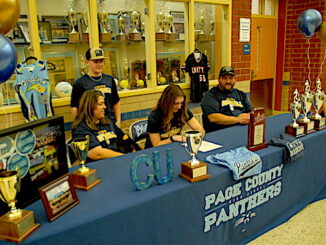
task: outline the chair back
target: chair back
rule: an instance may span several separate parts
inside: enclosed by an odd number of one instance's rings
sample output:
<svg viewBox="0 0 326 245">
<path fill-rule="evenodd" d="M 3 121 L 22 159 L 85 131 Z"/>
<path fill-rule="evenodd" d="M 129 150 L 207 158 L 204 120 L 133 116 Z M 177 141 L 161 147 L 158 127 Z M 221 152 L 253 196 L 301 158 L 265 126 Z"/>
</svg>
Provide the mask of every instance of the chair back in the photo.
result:
<svg viewBox="0 0 326 245">
<path fill-rule="evenodd" d="M 147 137 L 148 134 L 147 129 L 148 120 L 147 119 L 144 119 L 137 121 L 132 124 L 129 129 L 129 133 L 131 138 L 136 142 L 139 140 L 140 140 Z"/>
</svg>

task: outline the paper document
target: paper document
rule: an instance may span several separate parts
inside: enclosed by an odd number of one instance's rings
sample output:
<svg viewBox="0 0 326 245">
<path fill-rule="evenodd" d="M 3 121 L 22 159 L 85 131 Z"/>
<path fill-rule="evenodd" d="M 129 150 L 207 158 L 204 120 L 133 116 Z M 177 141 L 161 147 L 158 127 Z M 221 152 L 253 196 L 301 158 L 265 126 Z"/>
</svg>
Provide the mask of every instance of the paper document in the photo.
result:
<svg viewBox="0 0 326 245">
<path fill-rule="evenodd" d="M 210 142 L 206 141 L 202 141 L 201 145 L 199 149 L 200 152 L 206 152 L 217 149 L 222 147 L 224 146 L 220 145 Z M 181 144 L 184 145 L 186 145 L 186 143 Z"/>
</svg>

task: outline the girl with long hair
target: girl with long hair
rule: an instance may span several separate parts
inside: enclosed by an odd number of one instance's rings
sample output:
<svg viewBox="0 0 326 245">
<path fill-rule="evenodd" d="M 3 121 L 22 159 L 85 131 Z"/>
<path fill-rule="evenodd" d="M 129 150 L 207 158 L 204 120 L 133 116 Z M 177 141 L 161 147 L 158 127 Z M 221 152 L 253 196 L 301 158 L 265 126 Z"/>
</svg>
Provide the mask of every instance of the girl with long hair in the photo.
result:
<svg viewBox="0 0 326 245">
<path fill-rule="evenodd" d="M 156 108 L 151 112 L 148 118 L 148 122 L 147 131 L 149 133 L 149 137 L 146 142 L 146 148 L 159 145 L 168 144 L 174 142 L 184 142 L 181 133 L 182 129 L 185 124 L 188 124 L 191 129 L 201 131 L 202 129 L 200 124 L 187 107 L 186 100 L 186 96 L 182 89 L 178 85 L 172 84 L 165 88 L 161 96 L 158 101 Z"/>
<path fill-rule="evenodd" d="M 123 155 L 119 150 L 117 143 L 118 139 L 128 139 L 128 136 L 110 120 L 105 116 L 105 111 L 106 107 L 103 94 L 97 90 L 89 90 L 84 92 L 79 104 L 79 109 L 76 116 L 75 120 L 72 126 L 72 137 L 73 139 L 89 135 L 90 139 L 90 142 L 88 154 L 88 161 L 95 160 Z"/>
</svg>

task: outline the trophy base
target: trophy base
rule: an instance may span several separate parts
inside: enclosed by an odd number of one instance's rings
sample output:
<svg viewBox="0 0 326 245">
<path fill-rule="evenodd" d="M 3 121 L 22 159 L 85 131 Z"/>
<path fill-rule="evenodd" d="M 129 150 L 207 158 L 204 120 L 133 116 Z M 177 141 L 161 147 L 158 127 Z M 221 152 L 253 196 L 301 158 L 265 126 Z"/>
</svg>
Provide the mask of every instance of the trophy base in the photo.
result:
<svg viewBox="0 0 326 245">
<path fill-rule="evenodd" d="M 9 218 L 8 215 L 9 212 L 0 217 L 0 240 L 3 240 L 11 242 L 20 243 L 24 240 L 33 232 L 37 229 L 38 229 L 40 225 L 35 223 L 34 213 L 31 211 L 25 210 L 21 210 L 23 215 L 19 218 Z"/>
<path fill-rule="evenodd" d="M 262 150 L 260 149 L 267 148 L 268 146 L 268 144 L 269 143 L 265 142 L 264 143 L 252 146 L 249 146 L 248 144 L 247 148 L 248 150 L 253 151 Z"/>
<path fill-rule="evenodd" d="M 111 40 L 111 33 L 100 33 L 100 42 L 104 43 L 105 42 L 110 42 Z"/>
<path fill-rule="evenodd" d="M 161 40 L 165 41 L 166 39 L 166 33 L 156 33 L 155 37 L 156 35 L 156 40 Z"/>
<path fill-rule="evenodd" d="M 116 40 L 120 41 L 124 41 L 128 40 L 127 35 L 123 34 L 120 34 L 116 35 Z"/>
<path fill-rule="evenodd" d="M 296 128 L 291 125 L 287 125 L 285 129 L 285 133 L 286 133 L 293 136 L 298 138 L 303 136 L 305 135 L 304 131 L 304 127 L 302 126 L 300 126 Z"/>
<path fill-rule="evenodd" d="M 197 40 L 195 41 L 209 41 L 210 39 L 208 35 L 206 34 L 197 34 L 195 39 Z"/>
<path fill-rule="evenodd" d="M 143 39 L 142 38 L 142 34 L 140 33 L 130 33 L 129 36 L 129 40 L 134 41 L 142 41 Z"/>
<path fill-rule="evenodd" d="M 214 41 L 215 39 L 215 35 L 213 34 L 214 35 L 209 35 L 208 38 L 209 40 Z"/>
<path fill-rule="evenodd" d="M 83 173 L 80 172 L 79 169 L 78 169 L 71 174 L 72 180 L 74 187 L 78 189 L 87 191 L 91 189 L 101 182 L 102 181 L 97 178 L 96 170 L 94 169 L 89 168 L 89 172 Z"/>
<path fill-rule="evenodd" d="M 67 42 L 72 43 L 76 43 L 80 42 L 80 34 L 78 33 L 69 33 L 69 37 L 68 39 L 69 41 Z"/>
<path fill-rule="evenodd" d="M 181 174 L 180 172 L 179 176 L 187 180 L 192 183 L 204 180 L 210 178 L 210 176 L 211 175 L 207 174 L 207 164 L 202 162 L 199 163 L 199 165 L 193 166 L 188 162 L 185 162 L 181 164 Z"/>
<path fill-rule="evenodd" d="M 177 33 L 169 33 L 171 34 L 167 33 L 166 36 L 166 40 L 169 41 L 173 41 L 179 39 L 179 34 Z"/>
<path fill-rule="evenodd" d="M 89 33 L 82 33 L 82 41 L 85 42 L 89 42 Z"/>
<path fill-rule="evenodd" d="M 318 131 L 326 128 L 325 119 L 324 117 L 323 117 L 319 119 L 311 118 L 309 119 L 312 120 L 314 123 L 314 129 Z"/>
<path fill-rule="evenodd" d="M 316 130 L 314 129 L 314 125 L 315 125 L 314 121 L 307 122 L 297 121 L 297 122 L 299 125 L 304 127 L 304 132 L 305 134 L 309 134 L 315 132 Z"/>
</svg>

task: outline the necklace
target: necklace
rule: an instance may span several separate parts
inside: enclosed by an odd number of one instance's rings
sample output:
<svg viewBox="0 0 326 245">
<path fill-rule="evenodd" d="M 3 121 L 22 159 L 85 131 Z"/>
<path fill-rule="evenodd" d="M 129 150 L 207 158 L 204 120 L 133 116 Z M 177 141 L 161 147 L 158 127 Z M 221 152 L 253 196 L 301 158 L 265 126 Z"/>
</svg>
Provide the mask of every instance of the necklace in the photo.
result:
<svg viewBox="0 0 326 245">
<path fill-rule="evenodd" d="M 98 82 L 102 80 L 102 75 L 104 74 L 101 74 L 99 79 L 95 79 L 91 76 L 87 74 L 90 79 L 96 82 Z"/>
</svg>

